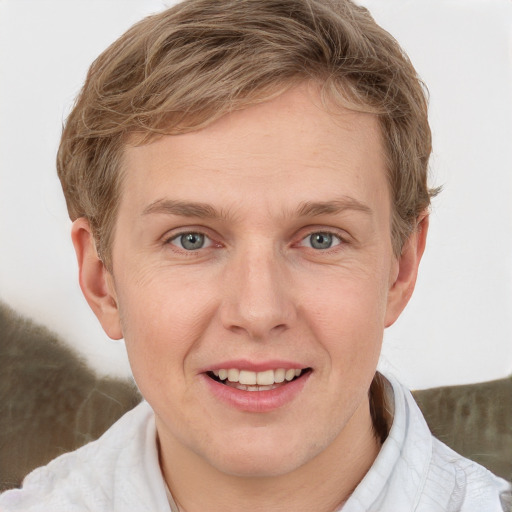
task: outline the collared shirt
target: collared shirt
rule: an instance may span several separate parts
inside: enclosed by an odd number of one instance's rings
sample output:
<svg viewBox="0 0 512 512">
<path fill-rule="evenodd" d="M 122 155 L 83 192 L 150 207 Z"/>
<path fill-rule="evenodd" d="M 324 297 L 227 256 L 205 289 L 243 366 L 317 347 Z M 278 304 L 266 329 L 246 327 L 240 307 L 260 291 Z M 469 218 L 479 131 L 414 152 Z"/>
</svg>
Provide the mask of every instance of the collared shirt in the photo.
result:
<svg viewBox="0 0 512 512">
<path fill-rule="evenodd" d="M 0 496 L 0 512 L 172 512 L 166 486 L 160 469 L 154 413 L 147 402 L 143 402 L 126 414 L 99 439 L 75 451 L 59 457 L 46 466 L 37 469 L 27 476 L 21 489 L 8 490 Z M 420 411 L 410 393 L 394 379 L 388 377 L 394 405 L 394 419 L 388 436 L 371 468 L 340 510 L 348 512 L 499 512 L 512 510 L 509 484 L 475 463 L 455 453 L 431 435 Z"/>
<path fill-rule="evenodd" d="M 392 377 L 386 376 L 394 405 L 393 422 L 388 436 L 371 468 L 342 508 L 343 512 L 478 512 L 512 512 L 512 504 L 509 483 L 497 477 L 481 466 L 463 457 L 432 436 L 421 412 L 410 392 Z"/>
</svg>

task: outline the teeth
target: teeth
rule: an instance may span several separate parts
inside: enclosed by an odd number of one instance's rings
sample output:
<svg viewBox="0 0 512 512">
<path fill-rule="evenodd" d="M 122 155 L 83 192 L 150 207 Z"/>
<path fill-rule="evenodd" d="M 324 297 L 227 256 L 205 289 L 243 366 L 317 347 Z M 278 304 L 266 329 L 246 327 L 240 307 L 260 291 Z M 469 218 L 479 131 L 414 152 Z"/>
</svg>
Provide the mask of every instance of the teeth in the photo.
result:
<svg viewBox="0 0 512 512">
<path fill-rule="evenodd" d="M 247 371 L 242 369 L 239 373 L 238 383 L 246 385 L 255 385 L 257 382 L 257 376 L 256 372 Z M 232 370 L 228 370 L 228 374 L 229 376 L 229 372 Z"/>
<path fill-rule="evenodd" d="M 258 372 L 256 375 L 256 383 L 259 385 L 264 385 L 266 386 L 274 384 L 274 371 L 272 370 L 268 370 L 263 372 Z"/>
<path fill-rule="evenodd" d="M 281 368 L 273 370 L 271 369 L 260 372 L 256 372 L 245 370 L 241 370 L 234 368 L 228 369 L 221 369 L 211 372 L 216 376 L 223 381 L 227 380 L 232 383 L 238 383 L 242 386 L 251 386 L 254 388 L 246 388 L 250 391 L 255 390 L 263 390 L 270 389 L 275 384 L 281 383 L 285 381 L 290 381 L 301 375 L 303 369 L 285 369 Z"/>
<path fill-rule="evenodd" d="M 280 383 L 284 382 L 285 378 L 285 373 L 286 373 L 285 369 L 279 369 L 274 371 L 274 382 L 276 383 Z"/>
<path fill-rule="evenodd" d="M 227 370 L 227 379 L 231 382 L 239 382 L 239 373 L 240 373 L 238 369 L 231 369 Z"/>
<path fill-rule="evenodd" d="M 295 376 L 295 370 L 291 369 L 287 370 L 286 369 L 285 378 L 287 381 L 291 381 Z"/>
</svg>

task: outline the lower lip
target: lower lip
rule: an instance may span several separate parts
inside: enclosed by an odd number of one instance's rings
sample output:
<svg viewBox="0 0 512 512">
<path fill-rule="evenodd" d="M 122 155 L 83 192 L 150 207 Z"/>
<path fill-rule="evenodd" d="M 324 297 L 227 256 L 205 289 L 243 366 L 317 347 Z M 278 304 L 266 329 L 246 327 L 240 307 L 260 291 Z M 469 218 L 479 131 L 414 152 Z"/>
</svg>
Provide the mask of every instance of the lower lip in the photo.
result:
<svg viewBox="0 0 512 512">
<path fill-rule="evenodd" d="M 214 380 L 204 373 L 202 375 L 209 389 L 214 396 L 221 401 L 241 411 L 260 413 L 273 411 L 293 401 L 303 389 L 311 374 L 311 370 L 296 379 L 272 390 L 258 391 L 246 391 L 237 389 L 221 383 Z"/>
</svg>

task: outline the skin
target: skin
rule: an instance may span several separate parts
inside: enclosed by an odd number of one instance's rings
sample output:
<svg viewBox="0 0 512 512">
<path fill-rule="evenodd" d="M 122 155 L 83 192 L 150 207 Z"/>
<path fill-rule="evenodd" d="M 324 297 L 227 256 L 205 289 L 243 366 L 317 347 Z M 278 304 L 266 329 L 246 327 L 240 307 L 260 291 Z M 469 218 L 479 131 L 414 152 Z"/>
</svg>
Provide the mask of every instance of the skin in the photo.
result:
<svg viewBox="0 0 512 512">
<path fill-rule="evenodd" d="M 80 268 L 80 283 L 86 298 L 110 337 L 125 339 L 133 372 L 141 392 L 155 410 L 163 474 L 181 508 L 188 511 L 238 511 L 250 504 L 252 510 L 330 511 L 347 499 L 372 464 L 380 447 L 372 431 L 368 393 L 380 352 L 384 328 L 392 324 L 408 302 L 413 289 L 427 231 L 427 216 L 423 217 L 398 259 L 393 255 L 390 233 L 391 206 L 379 127 L 375 116 L 339 109 L 333 114 L 321 108 L 318 90 L 303 84 L 268 102 L 227 115 L 205 129 L 183 135 L 164 137 L 142 147 L 126 147 L 125 177 L 112 250 L 113 272 L 109 273 L 98 258 L 87 220 L 75 221 L 72 234 Z M 270 411 L 248 412 L 221 401 L 211 390 L 204 370 L 234 359 L 264 364 L 278 359 L 312 369 L 300 390 L 282 405 Z M 206 246 L 192 252 L 179 246 L 182 233 L 205 233 Z M 326 250 L 312 247 L 311 233 L 332 233 L 332 246 Z"/>
</svg>

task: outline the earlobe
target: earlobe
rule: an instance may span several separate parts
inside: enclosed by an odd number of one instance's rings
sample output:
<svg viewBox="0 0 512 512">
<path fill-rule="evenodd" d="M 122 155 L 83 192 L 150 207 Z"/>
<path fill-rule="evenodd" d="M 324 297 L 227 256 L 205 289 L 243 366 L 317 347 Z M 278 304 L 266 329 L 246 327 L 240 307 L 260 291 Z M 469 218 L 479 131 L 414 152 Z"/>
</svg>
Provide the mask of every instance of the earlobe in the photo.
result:
<svg viewBox="0 0 512 512">
<path fill-rule="evenodd" d="M 391 326 L 397 319 L 407 304 L 411 297 L 415 286 L 419 265 L 425 248 L 429 222 L 429 217 L 427 212 L 419 218 L 416 228 L 404 245 L 398 262 L 398 269 L 396 277 L 389 290 L 385 322 L 385 327 Z"/>
<path fill-rule="evenodd" d="M 116 294 L 112 276 L 98 256 L 95 243 L 88 220 L 84 218 L 79 218 L 72 225 L 72 239 L 78 261 L 79 271 L 79 283 L 83 293 L 89 305 L 97 317 L 108 336 L 113 339 L 119 339 L 123 337 Z"/>
</svg>

